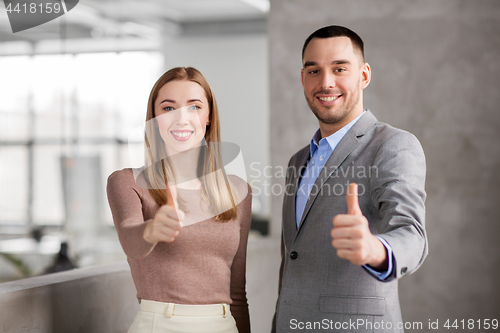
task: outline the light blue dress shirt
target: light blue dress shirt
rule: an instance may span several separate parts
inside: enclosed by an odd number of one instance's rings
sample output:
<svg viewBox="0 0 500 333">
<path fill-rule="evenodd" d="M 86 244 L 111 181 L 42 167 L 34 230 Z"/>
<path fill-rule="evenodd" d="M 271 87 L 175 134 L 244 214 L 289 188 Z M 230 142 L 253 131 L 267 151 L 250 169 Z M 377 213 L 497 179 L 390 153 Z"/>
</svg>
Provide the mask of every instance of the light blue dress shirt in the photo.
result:
<svg viewBox="0 0 500 333">
<path fill-rule="evenodd" d="M 309 196 L 311 192 L 316 193 L 320 189 L 314 188 L 317 177 L 338 144 L 345 135 L 364 113 L 339 130 L 326 138 L 321 138 L 321 133 L 319 129 L 314 135 L 310 144 L 310 159 L 302 176 L 296 198 L 296 223 L 298 229 Z M 362 266 L 380 280 L 384 280 L 393 273 L 393 257 L 392 248 L 384 239 L 377 237 L 386 248 L 388 257 L 388 270 L 385 272 L 379 272 L 367 265 Z"/>
</svg>

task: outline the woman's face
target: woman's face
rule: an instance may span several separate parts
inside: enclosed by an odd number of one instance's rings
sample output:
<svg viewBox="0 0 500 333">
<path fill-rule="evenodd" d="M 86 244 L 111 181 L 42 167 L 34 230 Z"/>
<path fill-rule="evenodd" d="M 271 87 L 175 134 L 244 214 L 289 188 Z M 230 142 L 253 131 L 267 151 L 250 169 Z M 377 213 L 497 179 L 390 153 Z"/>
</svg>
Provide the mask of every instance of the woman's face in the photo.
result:
<svg viewBox="0 0 500 333">
<path fill-rule="evenodd" d="M 205 135 L 210 113 L 208 102 L 206 96 L 205 91 L 198 83 L 185 80 L 175 80 L 167 83 L 160 89 L 154 106 L 161 136 L 166 146 L 168 155 L 172 155 L 178 153 L 187 151 L 200 145 Z"/>
</svg>

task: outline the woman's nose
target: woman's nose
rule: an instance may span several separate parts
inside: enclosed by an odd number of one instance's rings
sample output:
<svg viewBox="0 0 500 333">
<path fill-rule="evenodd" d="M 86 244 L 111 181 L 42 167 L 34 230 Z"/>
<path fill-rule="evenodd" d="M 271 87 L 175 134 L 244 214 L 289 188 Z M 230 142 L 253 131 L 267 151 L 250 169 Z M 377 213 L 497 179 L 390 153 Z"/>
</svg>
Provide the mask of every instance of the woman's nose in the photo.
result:
<svg viewBox="0 0 500 333">
<path fill-rule="evenodd" d="M 179 124 L 183 125 L 188 124 L 189 120 L 189 116 L 188 111 L 186 107 L 183 107 L 176 110 L 174 111 L 178 114 L 176 114 L 176 119 L 178 123 Z"/>
</svg>

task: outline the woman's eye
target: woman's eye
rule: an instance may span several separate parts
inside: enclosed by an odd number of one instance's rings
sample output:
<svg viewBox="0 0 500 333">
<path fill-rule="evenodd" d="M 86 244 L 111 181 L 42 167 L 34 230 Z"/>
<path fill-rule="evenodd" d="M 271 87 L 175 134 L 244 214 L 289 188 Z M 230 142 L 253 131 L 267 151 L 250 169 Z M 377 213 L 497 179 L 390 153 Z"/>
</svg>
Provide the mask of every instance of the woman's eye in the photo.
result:
<svg viewBox="0 0 500 333">
<path fill-rule="evenodd" d="M 175 110 L 174 107 L 170 106 L 168 106 L 162 109 L 165 111 L 171 111 Z"/>
<path fill-rule="evenodd" d="M 196 105 L 192 105 L 190 106 L 189 106 L 188 110 L 191 110 L 196 111 L 202 108 Z"/>
</svg>

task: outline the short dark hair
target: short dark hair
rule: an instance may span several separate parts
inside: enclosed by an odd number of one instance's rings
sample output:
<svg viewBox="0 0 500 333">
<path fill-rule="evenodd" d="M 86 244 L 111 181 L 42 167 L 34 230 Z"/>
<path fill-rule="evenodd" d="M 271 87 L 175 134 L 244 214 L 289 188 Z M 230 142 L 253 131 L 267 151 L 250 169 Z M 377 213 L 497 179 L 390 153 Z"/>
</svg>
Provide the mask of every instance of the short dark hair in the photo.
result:
<svg viewBox="0 0 500 333">
<path fill-rule="evenodd" d="M 314 38 L 322 38 L 343 37 L 347 37 L 352 41 L 353 47 L 358 49 L 361 53 L 362 59 L 364 63 L 364 44 L 361 38 L 353 31 L 343 26 L 331 25 L 332 26 L 327 26 L 319 29 L 314 32 L 308 37 L 304 43 L 302 50 L 302 60 L 304 57 L 305 50 L 310 41 Z"/>
</svg>

